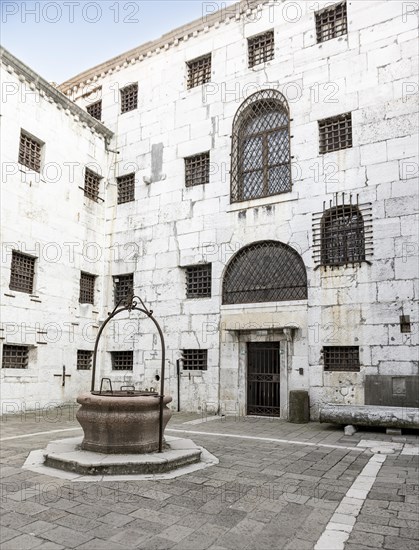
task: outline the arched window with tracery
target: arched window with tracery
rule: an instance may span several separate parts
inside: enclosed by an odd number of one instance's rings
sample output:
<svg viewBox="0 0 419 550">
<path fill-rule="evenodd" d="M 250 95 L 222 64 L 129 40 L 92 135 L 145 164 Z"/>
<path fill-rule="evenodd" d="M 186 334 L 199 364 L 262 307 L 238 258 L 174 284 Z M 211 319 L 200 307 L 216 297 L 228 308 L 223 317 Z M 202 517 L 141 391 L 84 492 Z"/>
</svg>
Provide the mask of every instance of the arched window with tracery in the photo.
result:
<svg viewBox="0 0 419 550">
<path fill-rule="evenodd" d="M 261 241 L 246 246 L 238 251 L 230 261 L 225 271 L 223 282 L 223 304 L 233 304 L 267 302 L 307 299 L 307 279 L 306 270 L 303 260 L 296 250 L 286 244 L 276 241 Z"/>
<path fill-rule="evenodd" d="M 284 96 L 276 90 L 263 90 L 252 95 L 245 100 L 238 110 L 233 121 L 232 145 L 231 184 L 231 202 L 237 202 L 274 195 L 291 191 L 290 122 L 288 105 Z"/>
<path fill-rule="evenodd" d="M 365 261 L 365 233 L 363 216 L 357 206 L 352 205 L 338 205 L 324 212 L 321 222 L 321 265 L 328 266 L 337 266 L 354 263 L 360 263 Z"/>
</svg>

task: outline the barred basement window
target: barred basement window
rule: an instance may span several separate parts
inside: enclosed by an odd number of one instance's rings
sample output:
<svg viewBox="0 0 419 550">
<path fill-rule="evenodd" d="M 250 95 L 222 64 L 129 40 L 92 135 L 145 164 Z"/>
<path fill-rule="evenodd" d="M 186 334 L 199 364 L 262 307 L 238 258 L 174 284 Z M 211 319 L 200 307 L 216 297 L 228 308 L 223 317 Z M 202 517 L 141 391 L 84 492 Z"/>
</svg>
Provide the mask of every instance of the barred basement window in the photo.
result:
<svg viewBox="0 0 419 550">
<path fill-rule="evenodd" d="M 112 370 L 128 370 L 133 371 L 133 351 L 114 351 L 116 352 L 111 352 Z"/>
<path fill-rule="evenodd" d="M 190 266 L 186 267 L 186 298 L 202 298 L 211 296 L 211 272 L 212 274 L 211 264 L 201 264 L 203 265 Z"/>
<path fill-rule="evenodd" d="M 135 172 L 127 175 L 121 176 L 116 178 L 117 182 L 117 188 L 118 198 L 117 200 L 118 204 L 134 201 L 135 199 Z"/>
<path fill-rule="evenodd" d="M 77 370 L 90 370 L 92 366 L 92 362 L 93 352 L 88 350 L 77 350 Z"/>
<path fill-rule="evenodd" d="M 317 43 L 319 43 L 347 34 L 347 9 L 346 2 L 342 2 L 325 8 L 315 14 L 316 24 Z"/>
<path fill-rule="evenodd" d="M 31 294 L 33 291 L 33 287 L 36 258 L 16 251 L 12 251 L 11 272 L 9 287 L 10 289 Z"/>
<path fill-rule="evenodd" d="M 331 208 L 324 213 L 321 222 L 321 265 L 326 266 L 337 266 L 356 263 L 360 263 L 365 261 L 365 238 L 364 223 L 362 215 L 357 206 L 350 204 Z"/>
<path fill-rule="evenodd" d="M 322 120 L 318 122 L 319 126 L 319 139 L 320 143 L 319 152 L 322 154 L 352 147 L 352 127 L 351 112 L 337 116 Z"/>
<path fill-rule="evenodd" d="M 86 109 L 89 115 L 100 121 L 101 120 L 102 110 L 102 101 L 100 100 L 88 106 L 87 105 Z"/>
<path fill-rule="evenodd" d="M 97 202 L 98 202 L 100 181 L 103 178 L 91 170 L 85 167 L 84 193 L 84 195 L 88 198 Z"/>
<path fill-rule="evenodd" d="M 231 304 L 254 303 L 282 301 L 307 299 L 307 278 L 305 265 L 301 257 L 294 249 L 287 245 L 276 241 L 261 241 L 247 246 L 238 251 L 230 261 L 225 272 L 223 283 L 223 304 Z"/>
<path fill-rule="evenodd" d="M 37 172 L 40 172 L 41 166 L 41 158 L 42 142 L 36 139 L 21 131 L 19 151 L 18 162 L 28 168 Z"/>
<path fill-rule="evenodd" d="M 250 68 L 259 64 L 264 63 L 273 59 L 274 57 L 274 31 L 269 31 L 259 35 L 248 39 L 248 59 Z"/>
<path fill-rule="evenodd" d="M 186 187 L 189 187 L 209 183 L 210 155 L 209 151 L 208 152 L 186 158 L 185 159 L 185 183 Z"/>
<path fill-rule="evenodd" d="M 194 349 L 183 349 L 182 352 L 183 366 L 183 370 L 207 370 L 207 364 L 208 350 Z"/>
<path fill-rule="evenodd" d="M 188 71 L 187 90 L 204 84 L 210 82 L 211 78 L 211 54 L 209 54 L 191 61 L 187 63 Z"/>
<path fill-rule="evenodd" d="M 138 103 L 138 84 L 134 83 L 125 87 L 120 91 L 121 97 L 121 114 L 137 109 Z"/>
<path fill-rule="evenodd" d="M 2 363 L 2 368 L 6 368 L 25 369 L 28 367 L 28 362 L 29 346 L 3 344 Z"/>
<path fill-rule="evenodd" d="M 94 294 L 95 280 L 96 276 L 85 272 L 81 272 L 80 281 L 80 286 L 79 303 L 85 303 L 94 304 Z"/>
<path fill-rule="evenodd" d="M 288 107 L 285 97 L 279 92 L 275 90 L 265 90 L 251 95 L 239 108 L 233 121 L 231 180 L 231 202 L 236 202 L 265 197 L 291 191 L 291 165 L 289 116 Z"/>
<path fill-rule="evenodd" d="M 121 303 L 125 300 L 133 295 L 134 281 L 134 274 L 127 274 L 123 275 L 113 276 L 114 286 L 114 291 L 115 305 Z"/>
<path fill-rule="evenodd" d="M 325 346 L 323 349 L 324 371 L 352 371 L 356 372 L 360 370 L 359 350 L 359 346 Z"/>
</svg>

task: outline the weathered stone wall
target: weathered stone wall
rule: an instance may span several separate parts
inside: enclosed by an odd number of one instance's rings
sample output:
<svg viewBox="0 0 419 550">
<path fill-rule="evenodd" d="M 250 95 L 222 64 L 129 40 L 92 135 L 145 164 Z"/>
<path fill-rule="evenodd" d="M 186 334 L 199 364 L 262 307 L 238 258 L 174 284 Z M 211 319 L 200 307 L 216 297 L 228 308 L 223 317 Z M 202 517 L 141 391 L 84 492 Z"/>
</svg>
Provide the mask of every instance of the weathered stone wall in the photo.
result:
<svg viewBox="0 0 419 550">
<path fill-rule="evenodd" d="M 247 339 L 279 339 L 284 353 L 281 400 L 285 417 L 287 409 L 287 390 L 309 388 L 313 419 L 321 402 L 362 403 L 364 374 L 417 374 L 417 311 L 415 306 L 418 246 L 416 207 L 417 151 L 415 105 L 417 98 L 416 16 L 401 2 L 348 2 L 348 35 L 316 45 L 314 14 L 325 2 L 266 4 L 254 10 L 199 31 L 155 52 L 114 67 L 111 63 L 97 70 L 97 76 L 67 92 L 82 107 L 101 97 L 103 123 L 116 134 L 110 148 L 120 153 L 110 153 L 105 209 L 106 257 L 103 314 L 113 307 L 112 275 L 135 272 L 135 290 L 150 305 L 166 331 L 168 354 L 168 391 L 176 395 L 175 362 L 183 348 L 208 348 L 208 371 L 181 374 L 181 406 L 183 410 L 245 412 L 246 397 L 244 345 Z M 290 193 L 239 203 L 230 203 L 230 164 L 232 120 L 241 103 L 253 92 L 270 88 L 279 90 L 288 100 L 292 122 L 293 187 Z M 308 300 L 233 307 L 221 305 L 222 276 L 229 259 L 242 246 L 265 239 L 282 241 L 297 250 L 304 260 L 308 276 Z M 371 203 L 374 252 L 369 266 L 316 269 L 313 259 L 313 214 L 322 212 L 324 203 L 341 193 L 359 195 L 359 203 Z M 105 350 L 136 349 L 133 374 L 111 372 L 109 353 L 102 351 L 102 373 L 121 383 L 139 382 L 143 387 L 155 387 L 160 363 L 159 346 L 148 320 L 140 320 L 137 341 L 131 341 L 137 316 L 123 318 L 109 330 Z M 353 147 L 319 156 L 317 120 L 352 111 Z M 325 345 L 360 345 L 361 372 L 324 372 L 320 349 Z M 183 266 L 211 261 L 213 277 L 211 298 L 186 300 Z M 247 38 L 272 28 L 275 33 L 275 60 L 247 69 Z M 209 185 L 184 188 L 184 157 L 211 150 L 211 172 Z M 212 82 L 203 87 L 186 90 L 186 62 L 212 51 Z M 115 176 L 136 172 L 136 202 L 117 205 Z M 139 83 L 139 104 L 136 110 L 120 115 L 119 89 L 132 82 Z M 412 333 L 402 334 L 398 324 L 402 311 L 412 319 Z M 102 88 L 90 98 L 82 95 L 96 87 Z M 283 329 L 292 326 L 297 327 L 286 336 Z"/>
</svg>

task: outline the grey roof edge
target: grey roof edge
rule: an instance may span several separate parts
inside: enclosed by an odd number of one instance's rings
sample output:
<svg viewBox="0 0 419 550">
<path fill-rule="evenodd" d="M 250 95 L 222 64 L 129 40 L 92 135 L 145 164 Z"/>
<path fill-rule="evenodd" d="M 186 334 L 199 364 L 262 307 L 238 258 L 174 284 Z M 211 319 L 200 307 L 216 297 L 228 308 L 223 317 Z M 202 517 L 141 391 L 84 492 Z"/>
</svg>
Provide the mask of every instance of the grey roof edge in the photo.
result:
<svg viewBox="0 0 419 550">
<path fill-rule="evenodd" d="M 15 72 L 23 76 L 28 83 L 33 83 L 37 88 L 41 90 L 55 102 L 64 109 L 68 109 L 71 113 L 79 118 L 81 122 L 86 124 L 93 130 L 104 137 L 106 140 L 110 140 L 114 134 L 106 126 L 96 119 L 91 116 L 43 78 L 2 46 L 0 46 L 0 58 L 6 69 L 11 66 Z"/>
<path fill-rule="evenodd" d="M 214 25 L 231 19 L 234 10 L 242 17 L 248 10 L 252 10 L 269 2 L 274 2 L 279 0 L 240 0 L 240 1 L 219 10 L 208 16 L 205 21 L 202 17 L 166 33 L 159 38 L 145 43 L 78 74 L 72 78 L 59 85 L 59 89 L 64 93 L 68 92 L 73 88 L 105 73 L 136 58 L 165 46 L 173 46 L 177 40 L 181 40 L 185 35 L 192 35 Z"/>
</svg>

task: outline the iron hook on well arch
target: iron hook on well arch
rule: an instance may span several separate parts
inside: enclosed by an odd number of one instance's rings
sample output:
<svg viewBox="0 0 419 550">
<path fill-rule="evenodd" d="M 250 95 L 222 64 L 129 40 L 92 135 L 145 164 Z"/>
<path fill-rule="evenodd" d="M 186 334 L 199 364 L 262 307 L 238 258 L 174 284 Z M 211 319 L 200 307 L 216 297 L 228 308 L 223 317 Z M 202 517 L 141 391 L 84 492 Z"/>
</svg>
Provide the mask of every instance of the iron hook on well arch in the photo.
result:
<svg viewBox="0 0 419 550">
<path fill-rule="evenodd" d="M 120 313 L 124 311 L 129 311 L 136 310 L 143 313 L 152 320 L 158 331 L 160 337 L 162 352 L 161 370 L 160 379 L 160 395 L 156 396 L 160 399 L 159 420 L 159 452 L 162 452 L 163 440 L 163 410 L 165 367 L 165 343 L 163 333 L 159 324 L 153 315 L 153 311 L 148 309 L 140 297 L 132 295 L 124 299 L 120 300 L 113 310 L 105 320 L 99 329 L 95 342 L 93 356 L 91 392 L 95 392 L 95 380 L 97 356 L 99 341 L 104 329 L 111 319 L 112 319 Z M 140 302 L 141 307 L 138 306 L 138 302 Z"/>
</svg>

